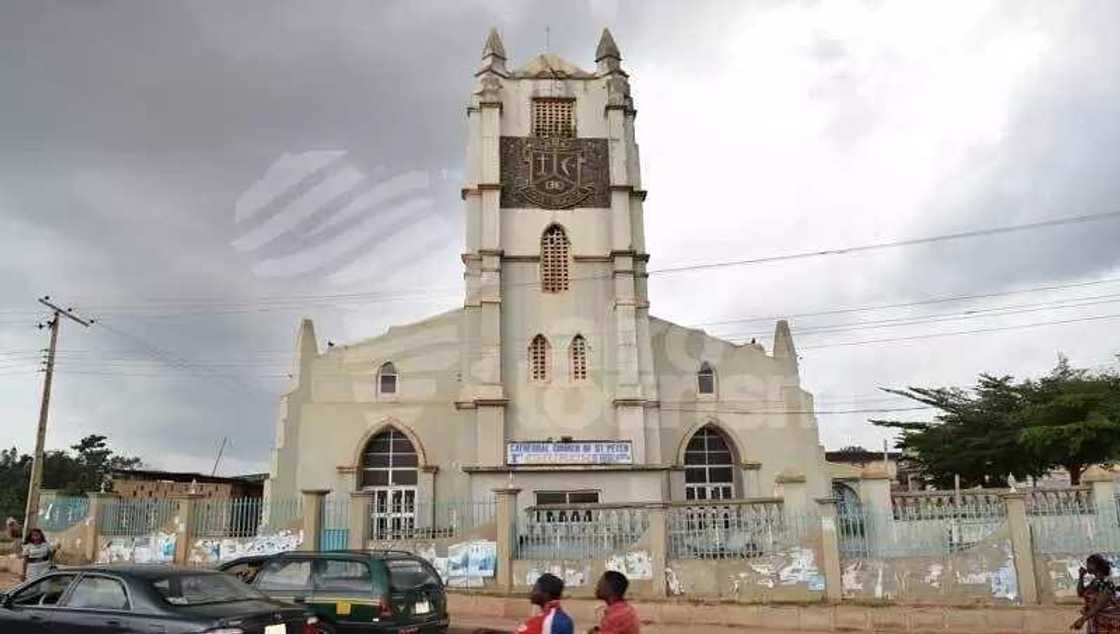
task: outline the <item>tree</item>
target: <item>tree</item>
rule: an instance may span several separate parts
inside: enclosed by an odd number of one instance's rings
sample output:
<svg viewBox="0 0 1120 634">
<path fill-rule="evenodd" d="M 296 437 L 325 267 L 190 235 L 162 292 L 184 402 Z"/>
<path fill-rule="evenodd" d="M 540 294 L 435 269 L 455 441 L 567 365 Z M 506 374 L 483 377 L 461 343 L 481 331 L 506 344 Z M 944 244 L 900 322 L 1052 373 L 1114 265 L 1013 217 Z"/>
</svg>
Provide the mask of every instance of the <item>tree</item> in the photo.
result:
<svg viewBox="0 0 1120 634">
<path fill-rule="evenodd" d="M 1027 425 L 1021 436 L 1024 444 L 1043 458 L 1048 464 L 1064 468 L 1069 474 L 1072 485 L 1080 484 L 1081 475 L 1088 466 L 1114 461 L 1120 454 L 1120 375 L 1096 374 L 1070 367 L 1068 360 L 1062 357 L 1057 365 L 1048 375 L 1037 380 L 1027 380 L 1019 387 L 1025 401 L 1018 414 Z"/>
<path fill-rule="evenodd" d="M 1120 455 L 1120 377 L 1072 369 L 1063 357 L 1047 377 L 1016 382 L 1011 376 L 981 375 L 971 391 L 952 387 L 885 390 L 940 409 L 933 422 L 872 420 L 873 424 L 903 431 L 897 447 L 907 453 L 932 485 L 949 488 L 958 474 L 964 487 L 1005 484 L 1008 474 L 1017 478 L 1040 477 L 1058 466 L 1067 470 L 1076 485 L 1087 465 L 1112 461 Z"/>
<path fill-rule="evenodd" d="M 136 468 L 141 465 L 141 459 L 118 455 L 109 448 L 106 436 L 88 435 L 70 448 L 73 452 L 64 450 L 45 452 L 43 486 L 48 489 L 56 489 L 67 495 L 77 495 L 101 490 L 114 469 Z M 15 447 L 8 450 L 0 450 L 0 520 L 7 517 L 22 518 L 24 514 L 32 461 L 31 456 L 19 453 Z"/>
</svg>

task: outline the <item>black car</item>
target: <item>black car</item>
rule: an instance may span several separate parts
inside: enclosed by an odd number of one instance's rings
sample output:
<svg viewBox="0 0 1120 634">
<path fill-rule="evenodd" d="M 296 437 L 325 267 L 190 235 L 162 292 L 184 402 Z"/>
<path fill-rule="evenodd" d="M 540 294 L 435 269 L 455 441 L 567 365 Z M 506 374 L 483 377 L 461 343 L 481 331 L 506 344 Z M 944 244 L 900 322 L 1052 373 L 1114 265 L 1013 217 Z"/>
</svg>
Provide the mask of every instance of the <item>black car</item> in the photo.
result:
<svg viewBox="0 0 1120 634">
<path fill-rule="evenodd" d="M 325 631 L 406 634 L 443 634 L 449 627 L 446 596 L 442 581 L 432 566 L 424 559 L 404 551 L 338 551 L 316 552 L 293 551 L 265 558 L 249 557 L 228 562 L 219 569 L 249 579 L 252 586 L 271 597 L 307 605 L 319 619 L 319 626 Z"/>
<path fill-rule="evenodd" d="M 230 576 L 219 572 L 167 566 L 130 565 L 81 567 L 53 571 L 0 595 L 0 632 L 16 634 L 65 633 L 83 634 L 138 633 L 183 634 L 309 634 L 319 632 L 317 619 L 304 608 L 268 598 Z"/>
</svg>

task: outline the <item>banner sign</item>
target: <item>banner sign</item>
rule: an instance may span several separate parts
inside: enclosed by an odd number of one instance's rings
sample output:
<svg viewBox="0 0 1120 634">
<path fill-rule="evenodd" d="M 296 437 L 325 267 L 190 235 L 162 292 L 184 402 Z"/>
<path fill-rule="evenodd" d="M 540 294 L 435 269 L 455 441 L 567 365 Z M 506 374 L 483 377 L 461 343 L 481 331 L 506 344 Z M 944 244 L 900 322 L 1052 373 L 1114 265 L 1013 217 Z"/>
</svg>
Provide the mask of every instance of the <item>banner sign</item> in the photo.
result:
<svg viewBox="0 0 1120 634">
<path fill-rule="evenodd" d="M 610 441 L 602 442 L 575 441 L 571 442 L 507 442 L 507 465 L 567 465 L 572 464 L 621 465 L 634 463 L 631 441 Z"/>
</svg>

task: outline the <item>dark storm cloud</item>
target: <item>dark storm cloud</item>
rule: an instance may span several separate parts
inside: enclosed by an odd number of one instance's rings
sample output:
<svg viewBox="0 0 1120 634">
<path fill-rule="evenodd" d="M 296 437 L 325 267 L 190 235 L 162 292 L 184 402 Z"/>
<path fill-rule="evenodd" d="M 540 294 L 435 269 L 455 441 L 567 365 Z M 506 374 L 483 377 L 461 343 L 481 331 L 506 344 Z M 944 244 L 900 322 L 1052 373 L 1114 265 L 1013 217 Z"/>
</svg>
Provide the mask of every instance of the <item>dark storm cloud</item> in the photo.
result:
<svg viewBox="0 0 1120 634">
<path fill-rule="evenodd" d="M 859 28 L 830 28 L 869 5 L 743 7 L 740 3 L 537 3 L 294 2 L 176 3 L 16 1 L 0 6 L 0 250 L 0 349 L 35 350 L 43 345 L 31 301 L 46 291 L 104 318 L 105 328 L 63 331 L 63 348 L 91 351 L 62 366 L 55 405 L 54 445 L 100 430 L 158 466 L 206 468 L 224 434 L 232 437 L 231 466 L 263 469 L 298 316 L 315 316 L 322 340 L 373 336 L 394 321 L 415 319 L 455 304 L 454 298 L 363 306 L 322 303 L 260 313 L 248 307 L 175 309 L 166 298 L 205 297 L 249 304 L 262 295 L 317 295 L 408 286 L 447 288 L 460 285 L 461 215 L 458 191 L 464 151 L 464 111 L 485 32 L 497 25 L 514 67 L 545 47 L 589 68 L 600 28 L 611 25 L 633 77 L 650 196 L 647 231 L 657 265 L 868 242 L 867 228 L 845 217 L 851 199 L 824 156 L 856 155 L 898 122 L 891 120 L 901 94 L 924 89 L 902 48 L 865 41 Z M 1015 89 L 1001 139 L 941 164 L 931 164 L 939 186 L 904 213 L 862 205 L 884 224 L 873 237 L 904 237 L 1108 210 L 1120 199 L 1116 83 L 1120 53 L 1106 26 L 1118 22 L 1116 3 L 1097 2 L 1059 11 L 1061 19 L 1037 19 L 1048 5 L 993 4 L 960 46 L 977 46 L 1033 29 L 1049 37 L 1044 57 Z M 1096 275 L 1115 267 L 1120 222 L 968 245 L 916 250 L 882 260 L 882 269 L 857 261 L 722 273 L 715 277 L 744 292 L 695 301 L 691 280 L 655 282 L 653 303 L 660 315 L 692 322 L 888 297 L 894 299 L 951 289 L 983 289 Z M 430 185 L 330 225 L 353 191 L 256 249 L 237 249 L 234 243 L 279 211 L 238 223 L 234 204 L 282 155 L 337 150 L 370 188 L 407 174 L 421 174 Z M 37 381 L 0 376 L 0 413 L 11 421 L 0 441 L 29 446 Z M 261 270 L 357 232 L 359 241 L 295 274 L 268 277 Z M 814 378 L 825 392 L 849 389 L 834 368 L 819 366 Z M 824 121 L 820 137 L 798 141 L 799 115 Z M 805 107 L 799 110 L 765 104 L 776 92 Z M 851 361 L 870 386 L 880 382 L 868 363 Z M 409 216 L 393 205 L 428 198 Z M 937 67 L 936 48 L 921 53 L 926 67 Z M 867 186 L 867 200 L 896 196 Z M 694 208 L 705 210 L 707 229 L 695 222 Z M 194 366 L 206 360 L 231 362 L 230 366 Z M 783 38 L 798 41 L 783 58 Z M 898 161 L 884 154 L 884 169 Z"/>
</svg>

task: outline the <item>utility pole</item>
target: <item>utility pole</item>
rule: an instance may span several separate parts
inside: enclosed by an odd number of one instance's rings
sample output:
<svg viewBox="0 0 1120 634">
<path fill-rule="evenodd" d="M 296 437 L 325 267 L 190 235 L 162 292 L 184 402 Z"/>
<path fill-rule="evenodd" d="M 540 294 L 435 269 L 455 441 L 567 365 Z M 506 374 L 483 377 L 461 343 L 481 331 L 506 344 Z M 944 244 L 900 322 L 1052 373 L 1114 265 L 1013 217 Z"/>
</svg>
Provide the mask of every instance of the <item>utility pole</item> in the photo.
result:
<svg viewBox="0 0 1120 634">
<path fill-rule="evenodd" d="M 84 320 L 75 315 L 71 309 L 64 309 L 51 302 L 50 295 L 39 299 L 39 303 L 51 309 L 53 313 L 48 325 L 51 334 L 46 363 L 45 374 L 34 456 L 27 498 L 23 530 L 23 536 L 25 540 L 31 529 L 35 526 L 38 514 L 45 453 L 45 440 L 57 342 L 62 317 L 66 317 L 87 328 L 92 324 L 93 320 Z M 41 323 L 40 328 L 44 327 Z"/>
</svg>

